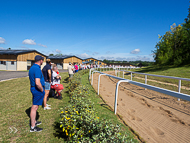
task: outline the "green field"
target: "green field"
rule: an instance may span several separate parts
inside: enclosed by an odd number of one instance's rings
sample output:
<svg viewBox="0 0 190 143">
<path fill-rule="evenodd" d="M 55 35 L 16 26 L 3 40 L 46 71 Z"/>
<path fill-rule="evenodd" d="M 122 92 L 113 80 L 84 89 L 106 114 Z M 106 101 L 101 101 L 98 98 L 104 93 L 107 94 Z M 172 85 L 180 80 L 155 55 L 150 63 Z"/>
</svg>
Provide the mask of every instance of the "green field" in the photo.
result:
<svg viewBox="0 0 190 143">
<path fill-rule="evenodd" d="M 30 133 L 29 130 L 30 129 L 29 124 L 29 116 L 30 108 L 32 104 L 32 96 L 30 92 L 30 88 L 29 81 L 28 77 L 15 79 L 7 81 L 0 82 L 0 103 L 1 101 L 0 108 L 0 142 L 64 142 L 64 138 L 61 138 L 57 132 L 57 125 L 60 113 L 59 109 L 64 106 L 68 105 L 69 98 L 67 84 L 68 86 L 68 73 L 61 73 L 62 79 L 62 83 L 64 87 L 63 93 L 62 91 L 63 96 L 63 100 L 59 100 L 51 98 L 48 102 L 51 106 L 52 110 L 45 110 L 45 112 L 41 106 L 38 108 L 39 121 L 42 121 L 42 123 L 39 127 L 43 128 L 43 131 L 39 133 Z M 134 136 L 128 129 L 114 114 L 106 104 L 101 100 L 91 86 L 90 88 L 90 94 L 89 98 L 95 103 L 95 107 L 97 114 L 100 118 L 110 119 L 115 124 L 120 124 L 123 132 L 121 133 L 127 132 L 132 139 Z M 82 83 L 85 85 L 89 85 L 88 78 L 88 73 L 82 77 Z M 15 134 L 14 126 L 18 130 Z M 10 128 L 13 129 L 12 133 Z"/>
</svg>

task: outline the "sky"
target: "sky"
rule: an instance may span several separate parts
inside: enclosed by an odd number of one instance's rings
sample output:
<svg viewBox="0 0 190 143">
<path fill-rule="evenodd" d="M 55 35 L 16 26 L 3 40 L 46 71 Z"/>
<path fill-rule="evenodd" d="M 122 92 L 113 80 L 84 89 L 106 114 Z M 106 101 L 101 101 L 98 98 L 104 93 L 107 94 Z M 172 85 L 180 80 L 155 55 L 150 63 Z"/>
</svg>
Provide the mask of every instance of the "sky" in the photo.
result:
<svg viewBox="0 0 190 143">
<path fill-rule="evenodd" d="M 155 50 L 155 44 L 159 41 L 158 34 L 163 36 L 165 32 L 170 30 L 170 26 L 174 23 L 179 24 L 183 23 L 188 14 L 189 0 L 160 0 L 156 1 L 152 0 L 85 0 L 26 0 L 0 0 L 0 49 L 22 49 L 20 50 L 34 49 L 46 55 L 52 54 L 75 55 L 81 58 L 86 58 L 93 57 L 100 60 L 106 59 L 108 60 L 133 61 L 137 60 L 148 61 L 153 61 L 153 56 L 152 51 Z"/>
</svg>

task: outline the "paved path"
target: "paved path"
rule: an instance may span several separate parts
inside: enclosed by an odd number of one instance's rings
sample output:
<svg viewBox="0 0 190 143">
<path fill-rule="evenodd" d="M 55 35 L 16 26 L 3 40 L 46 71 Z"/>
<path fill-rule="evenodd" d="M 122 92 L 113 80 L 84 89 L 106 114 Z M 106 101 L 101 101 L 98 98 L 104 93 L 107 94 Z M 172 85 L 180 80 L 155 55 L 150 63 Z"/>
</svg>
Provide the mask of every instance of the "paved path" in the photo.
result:
<svg viewBox="0 0 190 143">
<path fill-rule="evenodd" d="M 0 71 L 0 81 L 9 79 L 16 78 L 27 77 L 28 76 L 28 72 L 20 71 Z"/>
<path fill-rule="evenodd" d="M 2 81 L 16 78 L 27 77 L 28 76 L 28 72 L 24 71 L 0 71 L 0 81 Z M 62 72 L 67 72 L 67 70 L 61 69 L 61 70 L 58 71 Z"/>
</svg>

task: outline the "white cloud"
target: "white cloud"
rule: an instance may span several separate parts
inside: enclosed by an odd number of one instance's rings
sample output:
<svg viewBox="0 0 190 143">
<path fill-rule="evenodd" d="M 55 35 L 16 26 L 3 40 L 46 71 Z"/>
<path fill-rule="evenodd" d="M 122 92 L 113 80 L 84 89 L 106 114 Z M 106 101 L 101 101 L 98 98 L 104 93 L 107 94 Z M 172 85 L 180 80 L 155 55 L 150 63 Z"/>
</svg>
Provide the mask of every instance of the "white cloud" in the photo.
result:
<svg viewBox="0 0 190 143">
<path fill-rule="evenodd" d="M 92 57 L 86 53 L 81 53 L 83 54 L 77 55 L 77 56 L 83 59 Z"/>
<path fill-rule="evenodd" d="M 37 44 L 40 46 L 47 48 L 47 46 L 42 44 Z"/>
<path fill-rule="evenodd" d="M 1 47 L 0 46 L 0 50 L 5 50 L 5 48 Z"/>
<path fill-rule="evenodd" d="M 57 49 L 55 50 L 57 53 L 61 53 L 61 51 Z"/>
<path fill-rule="evenodd" d="M 31 45 L 36 45 L 35 41 L 34 43 L 35 40 L 30 39 L 26 39 L 21 43 Z"/>
<path fill-rule="evenodd" d="M 130 52 L 132 54 L 138 54 L 140 51 L 140 49 L 136 49 Z"/>
<path fill-rule="evenodd" d="M 5 44 L 5 39 L 2 37 L 0 37 L 0 44 Z"/>
</svg>

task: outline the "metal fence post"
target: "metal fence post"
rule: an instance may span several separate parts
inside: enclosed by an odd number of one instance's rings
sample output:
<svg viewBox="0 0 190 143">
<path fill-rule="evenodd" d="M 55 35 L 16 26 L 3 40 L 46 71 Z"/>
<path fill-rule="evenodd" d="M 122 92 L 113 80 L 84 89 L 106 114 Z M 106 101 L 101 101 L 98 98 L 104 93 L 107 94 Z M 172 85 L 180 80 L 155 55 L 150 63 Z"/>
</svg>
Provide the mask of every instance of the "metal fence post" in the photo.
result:
<svg viewBox="0 0 190 143">
<path fill-rule="evenodd" d="M 180 94 L 181 88 L 181 80 L 179 80 L 178 87 L 178 91 Z M 178 98 L 178 101 L 180 101 L 180 98 Z"/>
<path fill-rule="evenodd" d="M 101 75 L 107 75 L 105 74 L 100 74 L 98 80 L 98 94 L 99 96 L 99 92 L 100 80 Z"/>
<path fill-rule="evenodd" d="M 145 84 L 147 84 L 147 75 L 145 75 Z M 144 89 L 147 90 L 147 88 Z"/>
<path fill-rule="evenodd" d="M 117 82 L 115 93 L 115 100 L 114 111 L 115 115 L 117 111 L 117 102 L 118 94 L 119 84 L 122 82 L 129 82 L 126 80 L 121 80 Z"/>
</svg>

